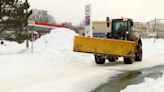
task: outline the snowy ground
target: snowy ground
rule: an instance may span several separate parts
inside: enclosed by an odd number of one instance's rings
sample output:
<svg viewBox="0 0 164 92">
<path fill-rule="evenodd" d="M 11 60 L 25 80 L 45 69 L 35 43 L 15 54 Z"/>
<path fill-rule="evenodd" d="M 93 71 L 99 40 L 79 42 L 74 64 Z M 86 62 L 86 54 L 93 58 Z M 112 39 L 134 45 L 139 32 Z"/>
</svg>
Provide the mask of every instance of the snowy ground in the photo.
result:
<svg viewBox="0 0 164 92">
<path fill-rule="evenodd" d="M 141 83 L 137 85 L 131 85 L 129 86 L 125 89 L 120 92 L 163 92 L 164 86 L 164 76 L 161 77 L 161 78 L 154 80 L 155 79 L 145 78 L 145 82 L 143 83 Z"/>
<path fill-rule="evenodd" d="M 72 31 L 68 29 L 56 29 L 51 31 L 51 33 L 42 37 L 38 40 L 34 42 L 34 52 L 35 53 L 31 54 L 31 49 L 25 49 L 25 44 L 20 45 L 16 43 L 12 42 L 5 42 L 5 44 L 0 46 L 0 92 L 88 92 L 94 89 L 100 85 L 108 81 L 112 77 L 127 70 L 127 71 L 140 69 L 154 66 L 164 64 L 163 58 L 164 56 L 164 40 L 158 39 L 154 45 L 153 39 L 149 39 L 143 40 L 144 57 L 143 62 L 137 62 L 131 65 L 125 65 L 121 59 L 115 63 L 108 63 L 108 62 L 104 65 L 95 65 L 94 58 L 92 54 L 88 54 L 78 53 L 72 51 L 73 45 L 73 39 L 76 34 Z M 129 92 L 128 90 L 123 92 Z"/>
</svg>

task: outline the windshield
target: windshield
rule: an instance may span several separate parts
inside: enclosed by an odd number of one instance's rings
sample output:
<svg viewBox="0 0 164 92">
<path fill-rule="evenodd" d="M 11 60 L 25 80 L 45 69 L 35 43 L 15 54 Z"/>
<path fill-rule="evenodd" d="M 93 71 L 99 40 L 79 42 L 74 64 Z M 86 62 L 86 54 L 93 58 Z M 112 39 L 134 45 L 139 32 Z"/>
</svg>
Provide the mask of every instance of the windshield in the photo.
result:
<svg viewBox="0 0 164 92">
<path fill-rule="evenodd" d="M 116 37 L 120 38 L 125 36 L 125 33 L 128 29 L 128 25 L 127 21 L 113 21 L 112 26 L 112 34 Z"/>
<path fill-rule="evenodd" d="M 117 22 L 113 22 L 113 32 L 116 33 L 122 31 L 126 31 L 128 27 L 127 26 L 127 22 L 125 21 L 115 21 Z"/>
</svg>

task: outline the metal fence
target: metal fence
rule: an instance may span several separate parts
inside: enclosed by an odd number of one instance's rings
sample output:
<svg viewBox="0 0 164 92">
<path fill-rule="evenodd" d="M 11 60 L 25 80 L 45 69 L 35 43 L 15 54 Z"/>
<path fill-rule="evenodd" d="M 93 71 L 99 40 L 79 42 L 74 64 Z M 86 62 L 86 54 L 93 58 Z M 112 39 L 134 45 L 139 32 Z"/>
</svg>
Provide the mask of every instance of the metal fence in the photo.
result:
<svg viewBox="0 0 164 92">
<path fill-rule="evenodd" d="M 151 37 L 156 38 L 164 38 L 164 19 L 155 19 L 153 20 L 152 20 L 142 24 L 143 25 L 139 25 L 139 27 L 138 27 L 140 31 L 142 37 L 145 38 L 153 38 Z"/>
</svg>

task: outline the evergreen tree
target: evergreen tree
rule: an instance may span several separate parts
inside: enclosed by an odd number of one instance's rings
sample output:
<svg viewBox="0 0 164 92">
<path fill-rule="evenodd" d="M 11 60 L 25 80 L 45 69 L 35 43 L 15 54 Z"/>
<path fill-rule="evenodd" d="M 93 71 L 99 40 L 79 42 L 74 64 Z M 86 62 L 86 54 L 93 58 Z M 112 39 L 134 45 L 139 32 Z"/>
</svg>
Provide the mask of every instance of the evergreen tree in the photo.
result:
<svg viewBox="0 0 164 92">
<path fill-rule="evenodd" d="M 6 29 L 10 28 L 14 28 L 21 29 L 17 31 L 24 31 L 22 30 L 25 26 L 26 28 L 28 24 L 28 17 L 32 14 L 32 10 L 29 10 L 30 6 L 28 2 L 28 0 L 25 0 L 25 2 L 23 2 L 19 0 L 0 0 L 0 28 L 1 28 L 0 30 L 1 32 L 5 30 Z"/>
</svg>

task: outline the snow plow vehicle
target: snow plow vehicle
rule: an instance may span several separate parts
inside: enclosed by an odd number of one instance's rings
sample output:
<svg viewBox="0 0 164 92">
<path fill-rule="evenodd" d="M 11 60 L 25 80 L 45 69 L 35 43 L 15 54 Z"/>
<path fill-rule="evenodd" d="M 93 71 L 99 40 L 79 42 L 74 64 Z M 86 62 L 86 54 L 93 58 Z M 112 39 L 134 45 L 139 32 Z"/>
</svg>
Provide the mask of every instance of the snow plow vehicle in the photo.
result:
<svg viewBox="0 0 164 92">
<path fill-rule="evenodd" d="M 107 25 L 109 28 L 111 22 L 111 30 L 111 31 L 107 33 L 105 38 L 88 37 L 80 36 L 75 36 L 74 42 L 74 46 L 73 50 L 76 52 L 93 53 L 95 57 L 95 62 L 98 64 L 104 64 L 106 59 L 107 59 L 111 62 L 116 62 L 119 57 L 123 57 L 125 65 L 126 64 L 131 64 L 135 61 L 142 61 L 142 42 L 140 36 L 140 34 L 132 29 L 133 25 L 133 23 L 132 19 L 123 19 L 125 18 L 117 19 L 112 19 L 112 20 L 110 23 L 109 18 L 107 18 Z"/>
</svg>

